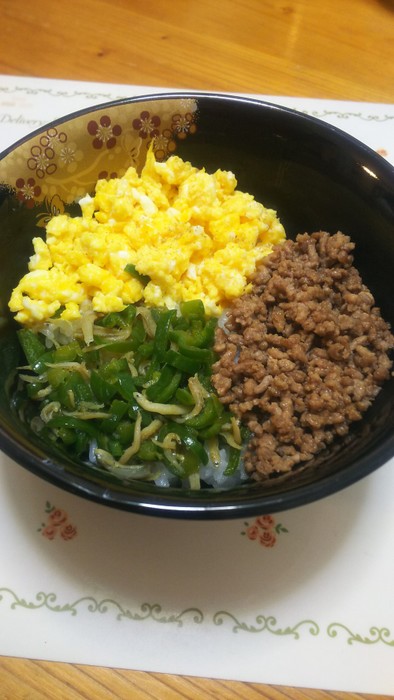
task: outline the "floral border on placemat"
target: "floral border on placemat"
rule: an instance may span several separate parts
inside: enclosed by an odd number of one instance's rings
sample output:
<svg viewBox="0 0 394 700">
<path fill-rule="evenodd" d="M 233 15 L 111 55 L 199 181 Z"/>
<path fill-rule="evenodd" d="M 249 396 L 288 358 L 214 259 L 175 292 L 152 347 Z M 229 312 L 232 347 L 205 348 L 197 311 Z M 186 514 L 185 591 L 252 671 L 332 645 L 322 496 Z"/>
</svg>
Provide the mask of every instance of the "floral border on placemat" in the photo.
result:
<svg viewBox="0 0 394 700">
<path fill-rule="evenodd" d="M 281 626 L 274 616 L 259 614 L 252 623 L 241 620 L 229 611 L 221 610 L 209 615 L 205 614 L 201 609 L 191 606 L 178 613 L 165 612 L 159 603 L 151 603 L 145 602 L 141 604 L 139 610 L 130 610 L 111 598 L 106 598 L 98 600 L 92 596 L 84 596 L 69 603 L 59 603 L 57 595 L 53 592 L 47 593 L 41 591 L 31 600 L 21 597 L 9 587 L 0 587 L 0 604 L 5 603 L 8 598 L 10 610 L 22 609 L 33 611 L 44 608 L 50 612 L 59 613 L 68 613 L 75 617 L 82 608 L 90 613 L 113 614 L 118 621 L 127 620 L 135 622 L 139 622 L 148 620 L 163 624 L 172 624 L 182 628 L 186 623 L 201 624 L 212 624 L 216 626 L 229 625 L 233 633 L 243 632 L 255 634 L 264 632 L 280 637 L 291 637 L 295 640 L 299 640 L 304 633 L 318 638 L 324 634 L 333 639 L 339 639 L 347 638 L 347 643 L 351 645 L 355 642 L 367 645 L 383 644 L 394 649 L 394 639 L 389 627 L 371 626 L 366 635 L 353 631 L 346 624 L 339 622 L 332 622 L 323 630 L 317 621 L 309 619 L 301 620 L 290 625 Z"/>
<path fill-rule="evenodd" d="M 27 95 L 44 95 L 56 98 L 76 98 L 85 97 L 89 99 L 101 99 L 106 100 L 123 99 L 125 95 L 115 95 L 110 92 L 93 92 L 82 90 L 76 90 L 71 91 L 67 89 L 62 89 L 21 86 L 0 86 L 0 93 L 9 94 L 24 93 Z"/>
<path fill-rule="evenodd" d="M 55 98 L 85 98 L 95 100 L 111 101 L 125 98 L 125 94 L 119 94 L 112 92 L 98 92 L 74 89 L 75 90 L 26 86 L 0 86 L 0 93 L 9 94 L 24 93 L 27 95 L 43 95 Z M 394 115 L 384 114 L 364 114 L 360 111 L 353 111 L 345 112 L 337 110 L 327 109 L 320 110 L 314 109 L 310 110 L 304 108 L 297 110 L 317 118 L 326 119 L 332 117 L 337 117 L 340 119 L 350 119 L 354 118 L 364 121 L 382 122 L 394 120 Z M 181 92 L 180 90 L 168 88 L 168 92 Z M 129 86 L 134 95 L 135 89 L 139 86 Z M 151 91 L 156 93 L 157 89 L 153 86 Z M 299 101 L 302 102 L 302 97 Z M 121 87 L 127 87 L 126 85 Z"/>
</svg>

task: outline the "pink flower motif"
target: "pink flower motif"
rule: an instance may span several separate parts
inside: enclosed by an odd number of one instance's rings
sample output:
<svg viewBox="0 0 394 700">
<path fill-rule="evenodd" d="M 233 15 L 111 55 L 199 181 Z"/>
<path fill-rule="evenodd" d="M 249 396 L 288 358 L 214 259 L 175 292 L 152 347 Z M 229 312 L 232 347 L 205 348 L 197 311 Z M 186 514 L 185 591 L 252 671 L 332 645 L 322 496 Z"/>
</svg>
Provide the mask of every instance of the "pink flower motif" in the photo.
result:
<svg viewBox="0 0 394 700">
<path fill-rule="evenodd" d="M 17 191 L 16 195 L 19 201 L 23 201 L 27 208 L 32 208 L 35 202 L 34 200 L 39 196 L 41 192 L 41 188 L 36 182 L 34 178 L 29 178 L 26 180 L 23 178 L 18 178 L 16 181 L 16 185 Z"/>
<path fill-rule="evenodd" d="M 41 531 L 42 536 L 46 537 L 47 539 L 52 540 L 56 537 L 57 532 L 57 528 L 56 527 L 51 525 L 46 525 Z"/>
<path fill-rule="evenodd" d="M 63 539 L 67 541 L 73 539 L 77 534 L 77 530 L 75 526 L 74 526 L 70 523 L 66 523 L 62 528 L 60 531 L 60 534 Z"/>
<path fill-rule="evenodd" d="M 150 137 L 148 138 L 153 138 L 158 136 L 159 132 L 158 128 L 161 122 L 160 117 L 156 115 L 152 115 L 147 111 L 143 111 L 140 113 L 140 117 L 133 120 L 132 125 L 135 130 L 139 132 L 139 136 L 144 139 Z"/>
<path fill-rule="evenodd" d="M 252 525 L 247 528 L 246 533 L 247 535 L 250 540 L 256 540 L 259 536 L 259 529 L 256 525 Z"/>
<path fill-rule="evenodd" d="M 277 523 L 272 515 L 264 515 L 256 518 L 252 525 L 245 521 L 246 530 L 241 532 L 242 535 L 246 535 L 251 540 L 255 540 L 265 547 L 270 548 L 274 546 L 277 542 L 278 536 L 284 533 L 288 533 L 288 529 L 280 523 Z"/>
<path fill-rule="evenodd" d="M 66 511 L 59 508 L 53 507 L 49 501 L 47 501 L 45 511 L 47 514 L 47 522 L 42 524 L 38 529 L 44 537 L 52 541 L 59 534 L 62 539 L 66 541 L 73 539 L 77 534 L 77 529 L 73 524 L 68 521 L 68 515 Z"/>
<path fill-rule="evenodd" d="M 43 147 L 36 145 L 30 149 L 31 157 L 28 159 L 27 164 L 30 170 L 35 170 L 36 174 L 39 178 L 43 178 L 46 174 L 51 175 L 56 171 L 57 167 L 55 163 L 51 162 L 56 154 L 51 147 Z"/>
<path fill-rule="evenodd" d="M 104 146 L 108 149 L 112 149 L 116 144 L 117 138 L 122 132 L 121 126 L 117 124 L 112 126 L 110 116 L 104 115 L 100 117 L 99 122 L 92 120 L 88 122 L 87 130 L 90 135 L 94 137 L 92 144 L 95 149 L 100 149 Z"/>
<path fill-rule="evenodd" d="M 264 530 L 260 532 L 259 537 L 259 541 L 261 545 L 268 548 L 273 547 L 276 543 L 276 537 L 275 533 L 271 530 Z"/>
<path fill-rule="evenodd" d="M 67 514 L 64 510 L 60 509 L 53 509 L 49 515 L 48 518 L 48 522 L 55 526 L 59 526 L 67 521 Z"/>
<path fill-rule="evenodd" d="M 270 515 L 263 515 L 265 516 L 261 516 L 256 519 L 256 524 L 260 527 L 264 529 L 270 529 L 274 527 L 275 523 L 275 522 L 274 518 Z"/>
</svg>

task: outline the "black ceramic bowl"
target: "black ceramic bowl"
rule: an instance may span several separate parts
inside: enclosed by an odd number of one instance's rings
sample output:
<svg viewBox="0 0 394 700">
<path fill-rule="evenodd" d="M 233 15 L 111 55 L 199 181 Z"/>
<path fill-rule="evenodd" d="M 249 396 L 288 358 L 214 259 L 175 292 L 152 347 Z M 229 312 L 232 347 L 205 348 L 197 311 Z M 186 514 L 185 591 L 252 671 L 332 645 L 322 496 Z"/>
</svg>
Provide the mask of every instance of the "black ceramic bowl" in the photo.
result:
<svg viewBox="0 0 394 700">
<path fill-rule="evenodd" d="M 75 200 L 92 190 L 98 177 L 123 173 L 129 164 L 143 165 L 149 140 L 154 136 L 158 158 L 174 153 L 209 171 L 219 168 L 232 170 L 237 176 L 239 188 L 252 194 L 267 206 L 276 209 L 289 237 L 321 229 L 347 233 L 356 243 L 355 262 L 386 318 L 394 327 L 394 169 L 378 155 L 346 134 L 318 120 L 275 105 L 232 96 L 186 93 L 137 97 L 106 104 L 65 117 L 31 134 L 3 153 L 0 160 L 0 355 L 0 446 L 5 453 L 32 472 L 65 489 L 98 502 L 126 510 L 155 515 L 194 518 L 220 518 L 241 517 L 284 510 L 325 497 L 363 478 L 394 455 L 394 381 L 387 382 L 363 420 L 355 424 L 346 440 L 335 443 L 306 469 L 285 480 L 277 479 L 267 484 L 250 483 L 230 490 L 202 490 L 196 493 L 178 489 L 163 489 L 147 483 L 120 484 L 104 473 L 91 472 L 43 446 L 12 413 L 7 395 L 7 378 L 18 360 L 15 327 L 6 307 L 10 292 L 25 271 L 33 236 L 43 234 L 42 224 L 53 214 L 64 210 L 73 212 Z"/>
</svg>

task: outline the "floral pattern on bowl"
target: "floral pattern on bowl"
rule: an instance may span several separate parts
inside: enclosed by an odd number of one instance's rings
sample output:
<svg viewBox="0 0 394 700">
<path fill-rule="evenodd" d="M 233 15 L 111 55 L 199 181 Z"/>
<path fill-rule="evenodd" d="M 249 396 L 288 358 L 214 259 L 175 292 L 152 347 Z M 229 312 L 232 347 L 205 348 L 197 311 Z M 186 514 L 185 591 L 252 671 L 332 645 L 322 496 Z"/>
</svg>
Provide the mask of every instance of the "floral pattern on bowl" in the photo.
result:
<svg viewBox="0 0 394 700">
<path fill-rule="evenodd" d="M 3 184 L 14 190 L 19 201 L 29 208 L 44 203 L 49 213 L 55 196 L 61 202 L 57 210 L 62 211 L 62 204 L 70 204 L 94 189 L 95 182 L 101 178 L 122 176 L 130 164 L 140 170 L 144 163 L 147 149 L 152 141 L 157 160 L 163 160 L 177 150 L 177 142 L 197 132 L 197 100 L 188 98 L 109 104 L 97 109 L 92 118 L 91 110 L 78 112 L 51 126 L 46 131 L 33 134 L 18 148 L 9 152 L 2 162 Z"/>
</svg>

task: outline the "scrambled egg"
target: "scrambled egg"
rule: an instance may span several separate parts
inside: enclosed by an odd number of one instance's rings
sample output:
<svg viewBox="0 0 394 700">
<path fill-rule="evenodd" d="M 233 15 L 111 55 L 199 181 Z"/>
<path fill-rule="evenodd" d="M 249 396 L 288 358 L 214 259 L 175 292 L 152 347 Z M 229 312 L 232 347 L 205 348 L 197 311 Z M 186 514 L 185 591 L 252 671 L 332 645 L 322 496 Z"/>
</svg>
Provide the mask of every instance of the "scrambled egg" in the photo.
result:
<svg viewBox="0 0 394 700">
<path fill-rule="evenodd" d="M 254 272 L 257 261 L 269 253 L 273 245 L 285 239 L 285 232 L 274 211 L 255 201 L 252 195 L 238 191 L 235 174 L 220 170 L 211 175 L 172 155 L 166 162 L 157 162 L 151 149 L 140 177 L 133 166 L 120 178 L 98 181 L 94 197 L 86 196 L 80 202 L 82 215 L 72 218 L 64 214 L 53 217 L 47 225 L 45 242 L 40 236 L 33 239 L 34 253 L 30 259 L 27 273 L 12 292 L 9 305 L 19 323 L 36 326 L 56 314 L 66 320 L 78 320 L 87 304 L 97 313 L 120 311 L 128 304 L 143 301 L 146 305 L 175 307 L 181 300 L 202 299 L 208 314 L 219 316 L 229 303 L 248 289 L 248 277 Z M 130 263 L 142 277 L 132 275 L 124 269 Z"/>
</svg>

